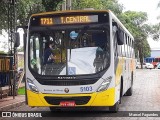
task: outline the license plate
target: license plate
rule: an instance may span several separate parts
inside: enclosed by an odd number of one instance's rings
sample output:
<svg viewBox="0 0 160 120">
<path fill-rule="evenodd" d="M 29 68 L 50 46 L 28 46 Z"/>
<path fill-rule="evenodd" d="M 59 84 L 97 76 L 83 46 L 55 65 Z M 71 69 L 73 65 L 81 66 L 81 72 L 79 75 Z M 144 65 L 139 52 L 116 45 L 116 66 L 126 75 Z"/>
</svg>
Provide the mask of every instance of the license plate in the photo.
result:
<svg viewBox="0 0 160 120">
<path fill-rule="evenodd" d="M 60 106 L 67 107 L 71 107 L 75 106 L 75 101 L 61 101 L 60 104 Z"/>
</svg>

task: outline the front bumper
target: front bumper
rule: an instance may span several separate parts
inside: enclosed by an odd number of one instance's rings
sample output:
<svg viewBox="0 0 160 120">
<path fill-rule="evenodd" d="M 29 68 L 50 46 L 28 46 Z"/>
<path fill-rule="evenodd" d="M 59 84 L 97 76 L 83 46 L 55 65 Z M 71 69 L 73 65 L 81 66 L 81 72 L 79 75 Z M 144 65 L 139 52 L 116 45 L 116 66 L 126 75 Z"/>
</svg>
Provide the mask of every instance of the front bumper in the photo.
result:
<svg viewBox="0 0 160 120">
<path fill-rule="evenodd" d="M 65 99 L 66 101 L 71 99 L 76 101 L 76 100 L 78 101 L 75 107 L 90 106 L 113 106 L 115 103 L 115 88 L 110 88 L 105 91 L 101 92 L 96 92 L 88 94 L 49 94 L 35 93 L 29 90 L 27 90 L 28 105 L 32 107 L 49 107 L 53 106 L 57 107 L 61 107 L 60 104 L 57 103 L 60 102 L 60 101 Z M 54 101 L 57 97 L 59 101 L 56 102 L 56 105 Z M 50 101 L 50 103 L 47 99 L 46 101 L 46 97 L 51 98 Z M 52 99 L 53 97 L 53 101 L 52 103 Z M 85 99 L 86 97 L 88 99 Z M 85 103 L 84 101 L 85 100 Z M 80 102 L 81 101 L 83 102 Z"/>
</svg>

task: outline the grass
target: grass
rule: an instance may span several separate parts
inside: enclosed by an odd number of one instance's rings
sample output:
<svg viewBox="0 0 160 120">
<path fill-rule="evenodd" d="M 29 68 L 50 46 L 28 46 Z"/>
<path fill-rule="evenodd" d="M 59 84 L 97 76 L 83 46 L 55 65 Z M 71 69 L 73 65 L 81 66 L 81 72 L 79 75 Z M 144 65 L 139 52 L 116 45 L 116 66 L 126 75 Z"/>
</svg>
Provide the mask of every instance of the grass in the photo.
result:
<svg viewBox="0 0 160 120">
<path fill-rule="evenodd" d="M 25 87 L 21 87 L 23 88 L 19 88 L 18 91 L 18 95 L 25 95 Z"/>
</svg>

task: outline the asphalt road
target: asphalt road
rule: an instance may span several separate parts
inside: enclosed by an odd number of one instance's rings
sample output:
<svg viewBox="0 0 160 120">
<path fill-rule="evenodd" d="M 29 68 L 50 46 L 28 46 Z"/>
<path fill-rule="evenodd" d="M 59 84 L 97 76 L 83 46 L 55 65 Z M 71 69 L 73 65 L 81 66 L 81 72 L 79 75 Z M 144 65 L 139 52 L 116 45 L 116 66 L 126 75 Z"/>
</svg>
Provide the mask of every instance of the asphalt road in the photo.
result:
<svg viewBox="0 0 160 120">
<path fill-rule="evenodd" d="M 70 111 L 72 112 L 66 111 L 62 111 L 51 113 L 49 109 L 50 108 L 39 107 L 41 108 L 31 108 L 26 105 L 21 106 L 17 108 L 12 109 L 8 112 L 13 111 L 20 111 L 18 112 L 24 111 L 28 113 L 23 113 L 23 115 L 27 114 L 27 116 L 33 116 L 30 114 L 37 112 L 38 117 L 30 118 L 31 119 L 38 119 L 36 120 L 43 119 L 61 120 L 63 119 L 68 120 L 72 119 L 75 120 L 79 119 L 88 120 L 147 120 L 160 120 L 160 70 L 156 69 L 150 70 L 147 69 L 143 70 L 138 69 L 136 73 L 136 78 L 134 82 L 133 91 L 133 95 L 131 96 L 124 96 L 122 99 L 122 103 L 120 104 L 120 108 L 118 113 L 111 113 L 107 112 L 103 109 L 101 109 L 93 108 L 93 111 Z M 15 116 L 15 118 L 2 118 L 5 119 L 15 119 L 13 120 L 22 119 L 29 119 L 25 117 L 24 118 Z M 42 116 L 42 118 L 39 117 Z"/>
</svg>

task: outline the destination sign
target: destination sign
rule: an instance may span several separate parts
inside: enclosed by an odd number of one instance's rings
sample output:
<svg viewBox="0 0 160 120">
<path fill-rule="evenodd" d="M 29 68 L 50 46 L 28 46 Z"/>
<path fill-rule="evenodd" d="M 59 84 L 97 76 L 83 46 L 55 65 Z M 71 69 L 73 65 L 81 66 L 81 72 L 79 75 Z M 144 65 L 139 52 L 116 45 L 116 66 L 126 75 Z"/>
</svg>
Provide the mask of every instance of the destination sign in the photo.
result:
<svg viewBox="0 0 160 120">
<path fill-rule="evenodd" d="M 84 16 L 82 15 L 80 16 L 69 16 L 55 17 L 41 17 L 40 20 L 40 25 L 49 25 L 64 24 L 72 24 L 87 23 L 93 23 L 98 22 L 98 15 L 84 15 Z"/>
<path fill-rule="evenodd" d="M 53 19 L 51 18 L 41 18 L 40 21 L 41 25 L 53 25 Z"/>
</svg>

